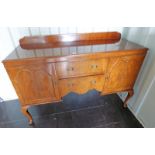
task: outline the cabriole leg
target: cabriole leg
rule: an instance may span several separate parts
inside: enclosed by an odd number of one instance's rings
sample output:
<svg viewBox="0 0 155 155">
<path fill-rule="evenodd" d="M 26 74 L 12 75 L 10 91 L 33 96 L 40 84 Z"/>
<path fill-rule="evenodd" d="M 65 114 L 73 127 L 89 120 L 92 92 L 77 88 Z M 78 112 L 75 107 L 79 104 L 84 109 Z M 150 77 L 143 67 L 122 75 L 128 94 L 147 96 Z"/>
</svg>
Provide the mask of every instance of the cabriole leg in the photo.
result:
<svg viewBox="0 0 155 155">
<path fill-rule="evenodd" d="M 27 117 L 30 125 L 33 123 L 32 117 L 30 113 L 28 111 L 28 106 L 22 106 L 21 108 L 21 112 Z"/>
<path fill-rule="evenodd" d="M 132 90 L 127 92 L 129 93 L 128 94 L 124 102 L 124 108 L 128 107 L 127 106 L 127 103 L 130 98 L 134 95 L 134 91 Z"/>
</svg>

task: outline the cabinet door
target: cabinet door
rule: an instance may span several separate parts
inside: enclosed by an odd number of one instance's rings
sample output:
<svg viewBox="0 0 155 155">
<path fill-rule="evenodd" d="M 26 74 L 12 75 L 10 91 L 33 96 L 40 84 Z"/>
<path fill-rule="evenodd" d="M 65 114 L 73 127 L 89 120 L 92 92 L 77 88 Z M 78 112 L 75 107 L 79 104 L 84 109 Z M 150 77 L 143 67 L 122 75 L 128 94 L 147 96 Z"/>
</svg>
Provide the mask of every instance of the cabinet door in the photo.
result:
<svg viewBox="0 0 155 155">
<path fill-rule="evenodd" d="M 47 67 L 45 64 L 36 64 L 32 65 L 23 66 L 12 68 L 7 69 L 10 77 L 15 88 L 18 96 L 21 101 L 21 103 L 25 105 L 28 104 L 32 104 L 45 103 L 50 102 L 56 100 L 57 97 L 56 96 L 54 89 L 53 77 L 52 76 L 48 74 Z"/>
<path fill-rule="evenodd" d="M 121 91 L 128 90 L 132 89 L 134 85 L 135 81 L 141 66 L 144 59 L 144 55 L 134 55 L 130 56 L 126 56 L 120 57 L 110 58 L 108 67 L 107 72 L 104 89 L 103 88 L 103 93 L 108 93 Z"/>
</svg>

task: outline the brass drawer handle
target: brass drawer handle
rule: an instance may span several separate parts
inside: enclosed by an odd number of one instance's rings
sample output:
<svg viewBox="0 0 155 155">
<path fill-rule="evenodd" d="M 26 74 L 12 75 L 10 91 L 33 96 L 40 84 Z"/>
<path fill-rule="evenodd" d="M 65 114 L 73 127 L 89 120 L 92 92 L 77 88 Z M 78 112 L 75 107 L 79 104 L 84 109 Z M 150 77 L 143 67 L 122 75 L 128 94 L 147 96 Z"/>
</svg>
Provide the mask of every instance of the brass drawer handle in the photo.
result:
<svg viewBox="0 0 155 155">
<path fill-rule="evenodd" d="M 96 80 L 92 80 L 91 83 L 92 84 L 96 84 Z"/>
<path fill-rule="evenodd" d="M 71 68 L 67 68 L 67 71 L 74 71 L 74 67 L 69 67 Z"/>
<path fill-rule="evenodd" d="M 98 68 L 98 65 L 94 64 L 92 64 L 91 67 L 92 69 L 97 68 Z"/>
<path fill-rule="evenodd" d="M 107 74 L 105 77 L 106 80 L 108 80 L 110 75 Z"/>
<path fill-rule="evenodd" d="M 68 87 L 73 87 L 74 85 L 74 83 L 68 83 Z"/>
</svg>

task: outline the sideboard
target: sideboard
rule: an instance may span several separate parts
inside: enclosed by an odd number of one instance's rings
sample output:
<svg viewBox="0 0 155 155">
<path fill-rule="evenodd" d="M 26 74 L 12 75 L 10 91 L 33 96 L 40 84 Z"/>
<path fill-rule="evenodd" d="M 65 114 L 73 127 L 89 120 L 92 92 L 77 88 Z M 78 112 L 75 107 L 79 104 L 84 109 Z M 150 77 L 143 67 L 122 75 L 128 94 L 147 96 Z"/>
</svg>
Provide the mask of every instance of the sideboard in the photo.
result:
<svg viewBox="0 0 155 155">
<path fill-rule="evenodd" d="M 121 34 L 117 32 L 100 32 L 96 33 L 90 33 L 72 34 L 25 37 L 20 40 L 20 44 L 3 62 L 3 63 L 18 96 L 21 104 L 21 112 L 28 118 L 30 125 L 33 122 L 31 114 L 28 112 L 28 108 L 33 105 L 45 104 L 48 103 L 61 101 L 63 96 L 67 95 L 68 93 L 73 92 L 80 94 L 86 93 L 88 91 L 94 89 L 98 91 L 103 95 L 121 92 L 129 92 L 124 102 L 124 107 L 127 107 L 127 102 L 134 93 L 133 87 L 148 49 L 139 45 L 121 38 Z"/>
</svg>

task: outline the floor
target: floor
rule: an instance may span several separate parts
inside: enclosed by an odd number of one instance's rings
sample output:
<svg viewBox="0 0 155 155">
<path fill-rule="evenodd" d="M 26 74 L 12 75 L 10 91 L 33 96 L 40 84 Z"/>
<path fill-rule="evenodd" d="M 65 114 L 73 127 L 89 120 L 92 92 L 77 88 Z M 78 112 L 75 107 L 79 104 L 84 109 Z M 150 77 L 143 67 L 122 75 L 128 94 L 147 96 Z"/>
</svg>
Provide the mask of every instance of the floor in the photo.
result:
<svg viewBox="0 0 155 155">
<path fill-rule="evenodd" d="M 63 102 L 59 103 L 50 104 L 35 106 L 29 108 L 29 112 L 33 115 L 34 125 L 29 126 L 27 120 L 20 111 L 20 106 L 17 100 L 0 103 L 0 127 L 3 128 L 142 128 L 142 126 L 135 118 L 129 110 L 122 107 L 123 103 L 119 97 L 116 94 L 104 96 L 100 96 L 98 92 L 94 91 L 91 91 L 86 94 L 78 96 L 77 94 L 71 93 L 67 96 L 63 98 Z"/>
</svg>

